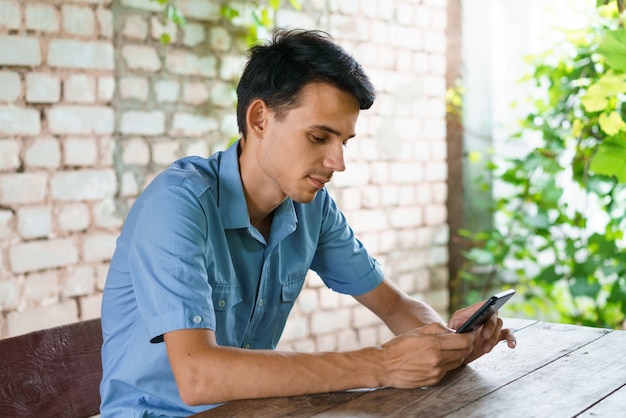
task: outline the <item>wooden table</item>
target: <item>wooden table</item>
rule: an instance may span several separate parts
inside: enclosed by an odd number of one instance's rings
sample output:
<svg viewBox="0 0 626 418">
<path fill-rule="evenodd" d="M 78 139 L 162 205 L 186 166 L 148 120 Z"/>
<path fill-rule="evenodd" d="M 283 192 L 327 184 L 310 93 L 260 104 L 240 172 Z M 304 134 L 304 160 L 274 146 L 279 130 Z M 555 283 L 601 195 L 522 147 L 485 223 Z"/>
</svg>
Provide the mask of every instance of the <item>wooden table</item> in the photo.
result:
<svg viewBox="0 0 626 418">
<path fill-rule="evenodd" d="M 409 390 L 385 388 L 374 390 L 361 390 L 306 396 L 235 401 L 196 415 L 195 417 L 363 417 L 530 417 L 626 417 L 626 331 L 621 331 L 521 320 L 505 319 L 505 325 L 517 331 L 517 348 L 511 351 L 501 342 L 491 353 L 462 368 L 451 372 L 437 387 Z"/>
</svg>

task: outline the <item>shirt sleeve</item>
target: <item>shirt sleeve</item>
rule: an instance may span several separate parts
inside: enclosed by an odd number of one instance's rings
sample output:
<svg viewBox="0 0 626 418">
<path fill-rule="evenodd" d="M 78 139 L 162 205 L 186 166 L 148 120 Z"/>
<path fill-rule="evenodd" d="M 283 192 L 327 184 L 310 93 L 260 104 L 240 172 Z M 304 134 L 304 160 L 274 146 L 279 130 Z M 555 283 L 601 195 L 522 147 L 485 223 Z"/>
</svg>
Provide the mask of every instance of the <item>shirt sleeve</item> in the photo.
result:
<svg viewBox="0 0 626 418">
<path fill-rule="evenodd" d="M 200 328 L 215 329 L 216 325 L 214 308 L 212 298 L 212 290 L 207 277 L 207 261 L 210 254 L 210 242 L 207 238 L 207 208 L 203 207 L 195 193 L 179 185 L 167 185 L 145 194 L 130 244 L 128 261 L 133 285 L 140 314 L 147 327 L 152 342 L 161 342 L 163 333 L 179 329 Z"/>
<path fill-rule="evenodd" d="M 320 276 L 327 286 L 338 292 L 356 296 L 369 292 L 378 286 L 384 280 L 384 273 L 379 263 L 369 255 L 365 247 L 355 236 L 344 215 L 337 206 L 335 201 L 325 191 L 322 202 L 323 208 L 323 216 L 318 246 L 311 267 Z"/>
</svg>

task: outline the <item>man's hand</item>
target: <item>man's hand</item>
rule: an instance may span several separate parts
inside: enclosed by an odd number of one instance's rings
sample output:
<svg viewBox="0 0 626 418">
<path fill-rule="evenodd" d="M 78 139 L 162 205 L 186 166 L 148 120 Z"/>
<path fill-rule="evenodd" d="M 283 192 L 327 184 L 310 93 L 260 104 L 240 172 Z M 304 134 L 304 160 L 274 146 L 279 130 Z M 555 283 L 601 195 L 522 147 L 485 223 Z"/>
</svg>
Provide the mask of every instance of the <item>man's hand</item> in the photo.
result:
<svg viewBox="0 0 626 418">
<path fill-rule="evenodd" d="M 474 360 L 491 351 L 499 341 L 506 341 L 509 348 L 515 348 L 516 344 L 516 338 L 511 330 L 502 328 L 503 324 L 502 319 L 498 317 L 498 313 L 496 311 L 481 328 L 470 334 L 476 334 L 474 349 L 470 355 L 466 358 L 464 363 L 466 364 Z M 449 321 L 448 326 L 453 329 L 457 329 L 479 309 L 483 305 L 483 301 L 466 308 L 462 309 L 454 313 Z"/>
<path fill-rule="evenodd" d="M 474 333 L 458 334 L 438 323 L 433 323 L 398 336 L 383 344 L 383 363 L 385 379 L 383 383 L 384 386 L 400 388 L 412 388 L 435 385 L 444 377 L 447 372 L 461 366 L 466 358 L 473 351 L 475 337 Z"/>
</svg>

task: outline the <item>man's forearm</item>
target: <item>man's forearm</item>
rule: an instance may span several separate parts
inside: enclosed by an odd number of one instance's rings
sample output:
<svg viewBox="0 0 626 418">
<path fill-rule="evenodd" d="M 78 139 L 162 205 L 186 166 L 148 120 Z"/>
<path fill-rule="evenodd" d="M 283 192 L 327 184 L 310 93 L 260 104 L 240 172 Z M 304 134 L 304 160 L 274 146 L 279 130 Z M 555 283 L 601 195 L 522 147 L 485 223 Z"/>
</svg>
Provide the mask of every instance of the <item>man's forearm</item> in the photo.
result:
<svg viewBox="0 0 626 418">
<path fill-rule="evenodd" d="M 199 350 L 193 346 L 185 353 L 181 353 L 178 344 L 169 344 L 168 350 L 181 397 L 186 404 L 195 405 L 219 403 L 236 399 L 300 395 L 336 391 L 360 387 L 377 387 L 381 385 L 383 368 L 379 352 L 382 348 L 368 348 L 344 353 L 299 353 L 264 350 L 246 350 L 237 348 L 216 346 Z M 173 356 L 181 356 L 185 361 L 173 360 Z"/>
</svg>

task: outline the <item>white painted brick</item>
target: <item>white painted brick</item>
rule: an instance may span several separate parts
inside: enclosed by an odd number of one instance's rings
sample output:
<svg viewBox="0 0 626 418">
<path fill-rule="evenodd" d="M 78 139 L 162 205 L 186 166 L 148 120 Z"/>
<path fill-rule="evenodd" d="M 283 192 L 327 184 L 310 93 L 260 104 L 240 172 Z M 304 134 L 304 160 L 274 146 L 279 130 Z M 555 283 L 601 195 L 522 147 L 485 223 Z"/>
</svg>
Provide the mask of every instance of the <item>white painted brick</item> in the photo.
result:
<svg viewBox="0 0 626 418">
<path fill-rule="evenodd" d="M 448 177 L 448 167 L 445 161 L 432 161 L 426 163 L 425 172 L 425 177 L 427 181 L 445 181 Z"/>
<path fill-rule="evenodd" d="M 164 5 L 154 1 L 148 0 L 121 0 L 121 4 L 127 7 L 141 9 L 151 11 L 164 11 Z"/>
<path fill-rule="evenodd" d="M 64 141 L 63 152 L 63 160 L 65 166 L 93 166 L 97 164 L 98 150 L 95 138 L 90 137 L 88 138 L 68 138 Z"/>
<path fill-rule="evenodd" d="M 172 127 L 170 134 L 174 136 L 194 136 L 192 137 L 204 136 L 209 133 L 218 129 L 218 121 L 213 117 L 201 115 L 178 112 L 173 115 Z"/>
<path fill-rule="evenodd" d="M 323 309 L 338 309 L 341 305 L 341 296 L 338 292 L 331 291 L 320 292 L 319 299 L 319 307 Z"/>
<path fill-rule="evenodd" d="M 220 4 L 212 1 L 198 0 L 187 0 L 184 2 L 180 2 L 179 7 L 182 13 L 187 17 L 205 21 L 216 22 L 221 19 L 220 10 Z"/>
<path fill-rule="evenodd" d="M 80 296 L 89 294 L 93 292 L 95 288 L 96 279 L 96 275 L 94 267 L 89 265 L 85 265 L 81 266 L 75 266 L 69 267 L 66 271 L 63 289 L 62 292 L 63 296 L 68 297 Z"/>
<path fill-rule="evenodd" d="M 15 336 L 24 334 L 41 329 L 45 329 L 72 323 L 78 321 L 78 311 L 76 302 L 72 300 L 48 306 L 39 307 L 30 309 L 23 312 L 10 312 L 7 316 L 7 322 L 8 336 Z"/>
<path fill-rule="evenodd" d="M 114 130 L 114 113 L 112 108 L 101 106 L 81 106 L 64 105 L 60 106 L 56 106 L 47 110 L 48 125 L 51 133 L 56 134 L 112 134 Z"/>
<path fill-rule="evenodd" d="M 99 165 L 103 167 L 113 167 L 114 163 L 114 156 L 116 148 L 116 142 L 113 138 L 109 137 L 103 137 L 98 139 L 99 145 Z"/>
<path fill-rule="evenodd" d="M 160 40 L 164 34 L 166 35 L 172 43 L 176 43 L 178 37 L 177 34 L 177 27 L 175 23 L 168 19 L 166 19 L 165 26 L 161 17 L 151 16 L 151 34 L 152 38 L 156 40 Z"/>
<path fill-rule="evenodd" d="M 418 183 L 424 180 L 424 168 L 422 164 L 413 162 L 402 162 L 390 164 L 391 181 L 397 184 Z"/>
<path fill-rule="evenodd" d="M 157 110 L 152 111 L 127 111 L 122 114 L 121 119 L 121 132 L 125 135 L 142 135 L 151 136 L 164 134 L 165 129 L 165 115 L 163 111 Z"/>
<path fill-rule="evenodd" d="M 26 4 L 25 14 L 26 28 L 32 30 L 46 32 L 58 32 L 60 27 L 58 12 L 53 5 L 42 3 L 38 3 L 34 4 Z"/>
<path fill-rule="evenodd" d="M 22 273 L 75 264 L 77 263 L 79 259 L 77 246 L 74 239 L 68 238 L 63 239 L 41 240 L 17 244 L 9 249 L 9 257 L 11 269 L 14 273 Z"/>
<path fill-rule="evenodd" d="M 149 89 L 148 80 L 143 77 L 125 77 L 120 80 L 120 96 L 124 99 L 135 99 L 143 102 L 147 101 L 149 93 Z"/>
<path fill-rule="evenodd" d="M 395 8 L 396 20 L 399 24 L 403 25 L 410 26 L 414 24 L 415 14 L 416 11 L 414 5 L 406 2 L 398 2 Z"/>
<path fill-rule="evenodd" d="M 47 173 L 13 173 L 0 176 L 0 204 L 7 205 L 37 203 L 42 203 L 45 199 L 46 195 Z"/>
<path fill-rule="evenodd" d="M 143 70 L 153 72 L 155 72 L 161 69 L 161 60 L 155 48 L 151 46 L 135 45 L 125 45 L 122 49 L 122 55 L 129 69 L 134 70 Z"/>
<path fill-rule="evenodd" d="M 361 347 L 358 338 L 358 334 L 356 330 L 351 329 L 347 329 L 338 333 L 337 342 L 337 351 L 348 351 L 357 349 Z"/>
<path fill-rule="evenodd" d="M 41 129 L 40 114 L 37 109 L 26 108 L 10 106 L 0 106 L 0 135 L 38 135 Z"/>
<path fill-rule="evenodd" d="M 81 316 L 80 320 L 88 320 L 93 319 L 100 318 L 101 314 L 102 297 L 101 293 L 93 295 L 82 297 L 79 300 Z"/>
<path fill-rule="evenodd" d="M 168 102 L 177 102 L 180 90 L 180 85 L 178 81 L 174 80 L 158 80 L 154 85 L 154 89 L 156 96 L 156 98 L 159 103 Z"/>
<path fill-rule="evenodd" d="M 53 270 L 40 273 L 33 273 L 26 276 L 23 293 L 24 298 L 28 301 L 34 301 L 52 303 L 58 298 L 59 288 L 58 270 Z"/>
<path fill-rule="evenodd" d="M 21 15 L 19 2 L 11 0 L 0 0 L 0 28 L 3 27 L 10 29 L 19 29 L 20 27 Z"/>
<path fill-rule="evenodd" d="M 215 51 L 220 51 L 224 52 L 230 50 L 232 45 L 233 41 L 231 34 L 225 29 L 221 27 L 213 27 L 209 29 L 209 36 L 211 49 Z"/>
<path fill-rule="evenodd" d="M 198 45 L 205 41 L 206 37 L 205 30 L 204 26 L 196 23 L 188 23 L 183 29 L 184 33 L 183 42 L 184 46 L 193 47 Z"/>
<path fill-rule="evenodd" d="M 191 142 L 185 146 L 185 150 L 184 152 L 185 156 L 192 155 L 205 157 L 210 154 L 208 143 L 205 139 L 201 139 Z"/>
<path fill-rule="evenodd" d="M 360 345 L 363 347 L 373 347 L 382 343 L 383 342 L 379 340 L 377 331 L 375 327 L 370 327 L 366 328 L 361 328 L 357 329 L 358 340 Z"/>
<path fill-rule="evenodd" d="M 169 52 L 166 57 L 166 66 L 168 70 L 175 74 L 184 75 L 199 76 L 211 78 L 217 76 L 217 60 L 215 56 L 209 55 L 201 57 L 185 51 L 174 50 Z"/>
<path fill-rule="evenodd" d="M 108 273 L 109 265 L 109 263 L 102 263 L 96 265 L 97 281 L 97 288 L 100 292 L 101 291 L 103 290 L 106 282 L 106 277 Z"/>
<path fill-rule="evenodd" d="M 318 296 L 318 291 L 315 289 L 305 288 L 301 292 L 297 299 L 297 306 L 302 313 L 309 313 L 313 312 L 317 309 L 319 301 Z"/>
<path fill-rule="evenodd" d="M 96 18 L 98 23 L 100 35 L 105 38 L 112 38 L 114 33 L 113 22 L 113 15 L 111 11 L 106 9 L 98 8 L 96 11 Z"/>
<path fill-rule="evenodd" d="M 309 335 L 309 331 L 308 322 L 307 318 L 301 317 L 296 317 L 290 316 L 286 324 L 281 337 L 281 342 L 286 342 L 293 341 L 305 338 Z"/>
<path fill-rule="evenodd" d="M 47 61 L 50 66 L 55 67 L 82 69 L 93 69 L 114 70 L 114 53 L 113 46 L 110 42 L 96 41 L 83 41 L 64 39 L 54 39 L 50 41 L 48 50 Z"/>
<path fill-rule="evenodd" d="M 83 242 L 83 259 L 88 262 L 93 261 L 106 261 L 110 260 L 115 249 L 115 243 L 117 238 L 117 234 L 106 234 L 103 233 L 99 234 L 91 234 L 84 237 Z"/>
<path fill-rule="evenodd" d="M 0 102 L 13 102 L 19 99 L 21 95 L 22 88 L 21 81 L 19 74 L 15 72 L 11 71 L 0 71 L 0 86 L 3 86 L 0 89 Z"/>
<path fill-rule="evenodd" d="M 90 218 L 89 209 L 87 205 L 83 203 L 72 203 L 61 206 L 57 217 L 57 224 L 60 231 L 65 232 L 85 231 L 90 225 Z"/>
<path fill-rule="evenodd" d="M 0 49 L 0 65 L 30 66 L 36 66 L 41 64 L 41 54 L 39 40 L 35 37 L 8 36 L 0 35 L 0 45 L 3 45 Z"/>
<path fill-rule="evenodd" d="M 84 74 L 71 74 L 64 82 L 64 87 L 63 94 L 66 102 L 75 103 L 94 103 L 96 99 L 96 79 L 92 76 Z"/>
<path fill-rule="evenodd" d="M 98 100 L 105 102 L 109 102 L 113 99 L 115 91 L 115 85 L 116 87 L 115 79 L 111 76 L 104 76 L 98 78 L 97 87 L 97 96 Z"/>
<path fill-rule="evenodd" d="M 20 165 L 20 155 L 21 143 L 17 140 L 10 139 L 4 140 L 0 139 L 0 171 L 5 171 L 17 169 Z"/>
<path fill-rule="evenodd" d="M 390 220 L 390 225 L 394 228 L 405 228 L 417 226 L 422 225 L 424 216 L 422 208 L 418 206 L 413 207 L 403 207 L 395 208 L 391 211 Z"/>
<path fill-rule="evenodd" d="M 25 239 L 44 238 L 49 237 L 52 231 L 52 214 L 49 206 L 28 206 L 19 208 L 17 212 L 18 226 L 18 231 L 21 237 Z"/>
<path fill-rule="evenodd" d="M 447 207 L 443 204 L 430 204 L 432 205 L 427 205 L 424 211 L 424 223 L 429 226 L 439 225 L 445 223 L 447 220 Z"/>
<path fill-rule="evenodd" d="M 152 150 L 152 159 L 154 163 L 162 165 L 168 165 L 180 157 L 179 153 L 180 145 L 178 141 L 162 141 L 151 144 Z"/>
<path fill-rule="evenodd" d="M 448 195 L 448 187 L 446 182 L 439 182 L 432 184 L 432 189 L 433 197 L 432 202 L 437 203 L 446 203 Z"/>
<path fill-rule="evenodd" d="M 336 172 L 333 176 L 332 183 L 334 187 L 342 188 L 343 187 L 359 187 L 368 184 L 370 180 L 370 174 L 367 164 L 359 163 L 353 163 L 346 166 L 346 170 L 342 172 Z"/>
<path fill-rule="evenodd" d="M 74 5 L 63 5 L 62 9 L 63 27 L 65 31 L 73 35 L 84 36 L 91 36 L 95 31 L 95 17 L 91 8 Z"/>
<path fill-rule="evenodd" d="M 236 96 L 235 92 L 230 84 L 227 83 L 217 82 L 212 83 L 210 92 L 212 104 L 219 107 L 231 109 L 235 107 L 236 100 Z"/>
<path fill-rule="evenodd" d="M 182 98 L 183 102 L 188 103 L 194 105 L 199 105 L 207 102 L 209 98 L 209 93 L 208 86 L 206 82 L 200 82 L 194 81 L 185 83 L 183 87 L 183 93 Z"/>
<path fill-rule="evenodd" d="M 95 226 L 107 229 L 119 229 L 122 225 L 124 217 L 118 213 L 113 198 L 106 198 L 94 204 L 93 211 L 93 218 Z"/>
<path fill-rule="evenodd" d="M 14 216 L 12 211 L 8 210 L 0 209 L 0 239 L 4 240 L 10 238 L 14 237 L 14 233 L 13 226 L 15 216 Z M 2 258 L 2 254 L 0 251 L 0 259 Z"/>
<path fill-rule="evenodd" d="M 386 213 L 380 209 L 374 210 L 360 210 L 346 214 L 353 228 L 360 233 L 369 232 L 376 232 L 384 230 L 389 227 L 389 222 Z"/>
<path fill-rule="evenodd" d="M 51 180 L 51 193 L 53 198 L 62 201 L 99 200 L 114 195 L 117 188 L 117 182 L 114 170 L 81 170 L 77 171 L 58 172 L 54 174 Z"/>
<path fill-rule="evenodd" d="M 147 165 L 150 161 L 150 149 L 146 141 L 140 138 L 133 138 L 122 141 L 122 160 L 124 164 L 131 165 Z"/>
<path fill-rule="evenodd" d="M 377 208 L 381 206 L 381 188 L 378 186 L 365 186 L 361 188 L 362 196 L 361 200 L 362 202 L 362 208 L 367 209 L 373 209 Z"/>
<path fill-rule="evenodd" d="M 350 319 L 350 310 L 345 308 L 336 310 L 317 312 L 311 316 L 311 331 L 314 335 L 318 335 L 338 331 L 349 327 L 351 322 Z"/>
<path fill-rule="evenodd" d="M 52 137 L 38 137 L 26 146 L 25 153 L 25 165 L 29 168 L 58 168 L 60 165 L 61 157 L 60 146 L 58 140 Z"/>
<path fill-rule="evenodd" d="M 331 334 L 323 335 L 314 334 L 317 348 L 316 351 L 324 352 L 329 351 L 337 351 L 338 347 L 336 334 L 335 333 Z"/>
<path fill-rule="evenodd" d="M 15 309 L 18 305 L 21 292 L 20 287 L 18 280 L 16 278 L 8 280 L 0 280 L 0 311 L 7 311 L 11 309 Z"/>
<path fill-rule="evenodd" d="M 121 182 L 120 191 L 120 196 L 126 197 L 133 196 L 137 196 L 139 193 L 139 185 L 136 178 L 134 173 L 130 171 L 125 171 L 127 172 L 122 173 L 120 181 Z"/>
<path fill-rule="evenodd" d="M 26 100 L 31 103 L 57 103 L 60 99 L 61 94 L 60 79 L 56 76 L 51 74 L 38 72 L 26 73 Z"/>
<path fill-rule="evenodd" d="M 148 30 L 148 24 L 146 19 L 141 16 L 137 15 L 131 15 L 126 18 L 122 32 L 122 33 L 126 38 L 140 40 L 144 40 L 147 38 Z"/>
<path fill-rule="evenodd" d="M 447 41 L 446 36 L 444 31 L 434 32 L 436 31 L 425 31 L 424 34 L 423 47 L 427 52 L 438 53 L 446 53 Z"/>
<path fill-rule="evenodd" d="M 241 56 L 230 55 L 226 55 L 222 57 L 221 56 L 221 60 L 219 73 L 222 80 L 229 80 L 233 81 L 237 79 L 240 75 L 243 69 L 245 62 L 245 57 Z"/>
</svg>

